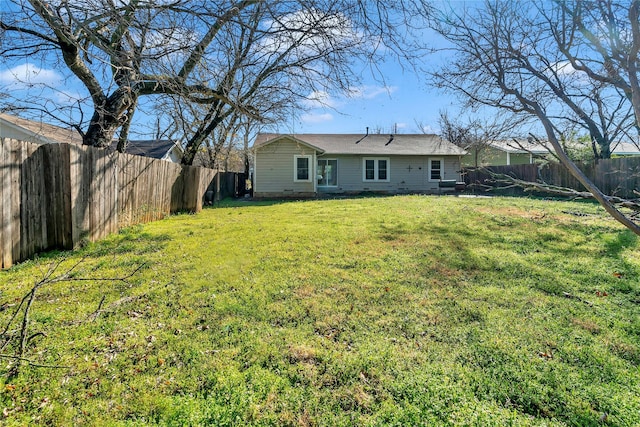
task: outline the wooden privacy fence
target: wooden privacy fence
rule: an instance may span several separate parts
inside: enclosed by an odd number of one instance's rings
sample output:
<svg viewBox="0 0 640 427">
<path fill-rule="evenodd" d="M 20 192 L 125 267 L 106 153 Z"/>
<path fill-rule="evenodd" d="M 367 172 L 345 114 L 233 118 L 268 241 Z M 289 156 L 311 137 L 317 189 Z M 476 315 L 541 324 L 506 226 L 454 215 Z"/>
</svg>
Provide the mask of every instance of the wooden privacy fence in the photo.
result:
<svg viewBox="0 0 640 427">
<path fill-rule="evenodd" d="M 631 199 L 639 198 L 635 191 L 640 191 L 640 157 L 621 157 L 623 158 L 605 159 L 595 162 L 577 164 L 585 174 L 604 194 Z M 467 185 L 476 184 L 485 184 L 492 179 L 490 172 L 508 175 L 526 181 L 536 182 L 541 181 L 551 185 L 569 188 L 581 191 L 585 191 L 584 187 L 573 177 L 565 167 L 558 163 L 552 162 L 542 165 L 533 164 L 502 166 L 492 166 L 481 169 L 467 169 L 463 171 Z M 510 193 L 517 193 L 522 191 L 517 189 L 509 189 Z"/>
<path fill-rule="evenodd" d="M 71 249 L 84 239 L 95 241 L 125 226 L 156 220 L 178 211 L 200 211 L 206 196 L 215 197 L 216 188 L 220 189 L 215 170 L 180 165 L 165 161 L 138 156 L 110 152 L 106 150 L 68 144 L 49 144 L 41 145 L 8 139 L 0 139 L 0 268 L 6 268 L 39 252 L 54 248 Z"/>
</svg>

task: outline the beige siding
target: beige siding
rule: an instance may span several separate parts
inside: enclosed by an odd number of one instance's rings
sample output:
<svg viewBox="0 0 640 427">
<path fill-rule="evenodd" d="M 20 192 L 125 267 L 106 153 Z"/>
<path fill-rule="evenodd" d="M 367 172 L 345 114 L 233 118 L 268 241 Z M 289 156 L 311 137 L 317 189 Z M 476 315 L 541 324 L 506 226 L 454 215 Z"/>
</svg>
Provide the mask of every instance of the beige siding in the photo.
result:
<svg viewBox="0 0 640 427">
<path fill-rule="evenodd" d="M 461 159 L 464 166 L 469 166 L 473 167 L 480 166 L 494 166 L 512 164 L 510 165 L 523 164 L 527 164 L 531 163 L 531 157 L 529 153 L 512 153 L 507 157 L 507 152 L 491 147 L 483 147 L 480 149 L 470 149 L 468 154 Z"/>
<path fill-rule="evenodd" d="M 531 155 L 528 153 L 512 153 L 510 156 L 510 164 L 513 165 L 528 164 L 532 163 L 531 159 Z"/>
<path fill-rule="evenodd" d="M 368 156 L 336 156 L 326 155 L 318 158 L 338 159 L 338 181 L 336 187 L 318 187 L 319 192 L 334 193 L 349 193 L 366 191 L 396 193 L 409 192 L 438 192 L 438 182 L 429 182 L 428 177 L 429 156 L 398 156 L 380 157 L 389 159 L 389 182 L 364 182 L 363 177 L 363 158 Z M 436 157 L 444 160 L 444 168 L 443 179 L 453 179 L 460 180 L 460 165 L 458 157 Z"/>
<path fill-rule="evenodd" d="M 279 141 L 269 144 L 256 150 L 255 159 L 254 190 L 254 194 L 258 197 L 268 195 L 283 195 L 303 193 L 308 194 L 314 192 L 314 182 L 294 182 L 294 156 L 299 155 L 312 155 L 311 164 L 311 178 L 315 177 L 316 162 L 315 151 L 309 147 L 295 143 L 294 141 L 284 139 Z"/>
<path fill-rule="evenodd" d="M 443 160 L 443 179 L 451 179 L 460 180 L 460 162 L 458 156 L 375 156 L 353 155 L 316 155 L 316 151 L 310 147 L 285 138 L 258 148 L 255 155 L 254 193 L 256 197 L 309 196 L 319 193 L 357 193 L 365 191 L 391 193 L 428 192 L 438 192 L 438 182 L 429 181 L 429 160 L 433 158 Z M 294 182 L 294 158 L 298 155 L 311 155 L 311 175 L 315 181 L 317 174 L 317 159 L 337 159 L 337 186 L 318 187 L 315 182 Z M 384 158 L 389 160 L 388 173 L 389 181 L 363 181 L 363 158 Z"/>
</svg>

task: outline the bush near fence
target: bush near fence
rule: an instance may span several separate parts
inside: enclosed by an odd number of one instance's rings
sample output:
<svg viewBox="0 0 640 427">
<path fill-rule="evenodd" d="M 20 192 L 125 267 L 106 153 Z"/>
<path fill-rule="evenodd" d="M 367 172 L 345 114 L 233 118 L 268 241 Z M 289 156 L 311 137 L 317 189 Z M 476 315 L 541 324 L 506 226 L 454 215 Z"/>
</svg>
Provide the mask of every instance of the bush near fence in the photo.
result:
<svg viewBox="0 0 640 427">
<path fill-rule="evenodd" d="M 198 212 L 203 205 L 226 196 L 220 183 L 229 181 L 228 175 L 210 169 L 180 165 L 165 161 L 118 153 L 96 148 L 69 144 L 36 144 L 3 138 L 0 142 L 0 268 L 6 268 L 39 252 L 55 248 L 68 249 L 75 247 L 84 239 L 95 241 L 125 226 L 161 219 L 174 212 L 185 211 Z M 230 195 L 240 192 L 236 187 Z"/>
<path fill-rule="evenodd" d="M 604 194 L 629 199 L 639 198 L 636 191 L 640 191 L 640 157 L 620 157 L 622 158 L 602 159 L 597 162 L 578 163 L 579 167 L 585 174 Z M 587 190 L 575 179 L 563 165 L 555 162 L 550 162 L 542 165 L 536 164 L 513 165 L 507 166 L 491 166 L 477 169 L 469 168 L 462 170 L 467 186 L 474 186 L 478 189 L 485 185 L 492 186 L 491 182 L 493 178 L 491 173 L 508 175 L 524 181 L 541 182 L 556 186 L 569 188 L 579 191 Z M 522 194 L 522 189 L 510 188 L 500 192 L 510 194 Z"/>
</svg>

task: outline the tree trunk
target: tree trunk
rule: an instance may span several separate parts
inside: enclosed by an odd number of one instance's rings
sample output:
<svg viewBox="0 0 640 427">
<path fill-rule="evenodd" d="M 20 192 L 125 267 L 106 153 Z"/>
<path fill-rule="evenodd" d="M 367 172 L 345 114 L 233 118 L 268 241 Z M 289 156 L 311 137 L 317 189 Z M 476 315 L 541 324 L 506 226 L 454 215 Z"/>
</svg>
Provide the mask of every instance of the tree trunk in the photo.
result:
<svg viewBox="0 0 640 427">
<path fill-rule="evenodd" d="M 249 133 L 248 135 L 249 126 L 246 126 L 244 137 L 244 145 L 243 149 L 244 163 L 244 169 L 245 177 L 249 177 L 250 170 L 249 151 Z"/>
<path fill-rule="evenodd" d="M 117 152 L 124 153 L 128 144 L 130 127 L 133 120 L 137 105 L 137 98 L 132 105 L 127 109 L 127 113 L 124 124 L 123 124 L 119 135 L 117 147 Z"/>
<path fill-rule="evenodd" d="M 640 226 L 634 222 L 615 207 L 608 196 L 604 195 L 600 190 L 577 166 L 568 156 L 564 151 L 555 134 L 554 128 L 550 120 L 537 104 L 534 108 L 536 114 L 541 121 L 545 129 L 547 136 L 557 155 L 559 160 L 568 170 L 593 196 L 607 212 L 613 218 L 635 233 L 636 235 L 640 235 Z"/>
<path fill-rule="evenodd" d="M 207 136 L 213 134 L 213 130 L 224 120 L 224 117 L 220 115 L 216 115 L 206 127 L 201 127 L 186 144 L 181 164 L 186 165 L 192 165 L 199 150 Z M 212 116 L 208 114 L 203 123 L 207 123 L 207 119 Z"/>
<path fill-rule="evenodd" d="M 84 136 L 83 140 L 83 144 L 100 148 L 106 148 L 111 146 L 116 130 L 126 122 L 125 112 L 136 103 L 136 97 L 132 92 L 130 87 L 123 87 L 118 88 L 112 95 L 107 98 L 103 105 L 96 107 L 87 131 Z"/>
</svg>

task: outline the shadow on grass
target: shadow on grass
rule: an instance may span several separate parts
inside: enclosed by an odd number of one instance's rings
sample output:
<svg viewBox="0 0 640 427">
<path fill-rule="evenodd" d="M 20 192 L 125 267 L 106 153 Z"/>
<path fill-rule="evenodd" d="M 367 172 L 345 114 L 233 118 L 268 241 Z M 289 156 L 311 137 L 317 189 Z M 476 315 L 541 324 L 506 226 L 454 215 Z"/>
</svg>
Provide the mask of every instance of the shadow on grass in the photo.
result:
<svg viewBox="0 0 640 427">
<path fill-rule="evenodd" d="M 606 229 L 595 241 L 600 248 L 599 263 L 592 269 L 585 269 L 582 261 L 593 249 L 594 239 L 589 236 L 589 230 L 576 226 L 569 227 L 562 225 L 562 229 L 577 236 L 578 244 L 566 244 L 563 233 L 554 233 L 552 228 L 525 238 L 523 233 L 530 233 L 531 229 L 518 233 L 518 224 L 496 228 L 478 227 L 472 228 L 462 224 L 455 226 L 440 223 L 437 219 L 432 223 L 425 223 L 412 226 L 406 223 L 381 224 L 376 237 L 383 243 L 400 244 L 409 240 L 412 234 L 422 234 L 429 237 L 416 253 L 415 262 L 424 277 L 439 275 L 443 271 L 464 273 L 467 277 L 482 277 L 501 286 L 520 283 L 549 295 L 561 296 L 565 293 L 582 292 L 591 292 L 594 282 L 611 290 L 632 295 L 636 287 L 628 280 L 639 273 L 637 267 L 623 256 L 624 251 L 639 244 L 637 236 L 629 230 L 616 230 Z"/>
<path fill-rule="evenodd" d="M 218 202 L 213 205 L 205 206 L 205 208 L 256 206 L 269 206 L 293 203 L 315 201 L 355 200 L 360 199 L 380 199 L 411 195 L 428 195 L 423 193 L 407 194 L 393 194 L 370 192 L 360 192 L 362 193 L 336 194 L 333 193 L 321 194 L 315 197 L 299 198 L 295 197 L 285 198 L 226 198 Z"/>
<path fill-rule="evenodd" d="M 614 237 L 606 240 L 605 245 L 607 252 L 611 257 L 619 257 L 622 252 L 626 249 L 630 248 L 636 245 L 638 241 L 638 236 L 630 230 L 623 230 L 622 232 L 616 233 Z"/>
<path fill-rule="evenodd" d="M 43 262 L 54 261 L 61 258 L 79 257 L 98 258 L 107 256 L 124 255 L 138 256 L 162 251 L 166 246 L 166 242 L 170 241 L 171 237 L 167 234 L 161 234 L 157 235 L 143 231 L 143 225 L 138 225 L 123 229 L 116 233 L 96 242 L 90 242 L 86 241 L 82 242 L 79 248 L 72 250 L 53 250 L 38 254 L 33 259 L 34 262 Z"/>
</svg>

